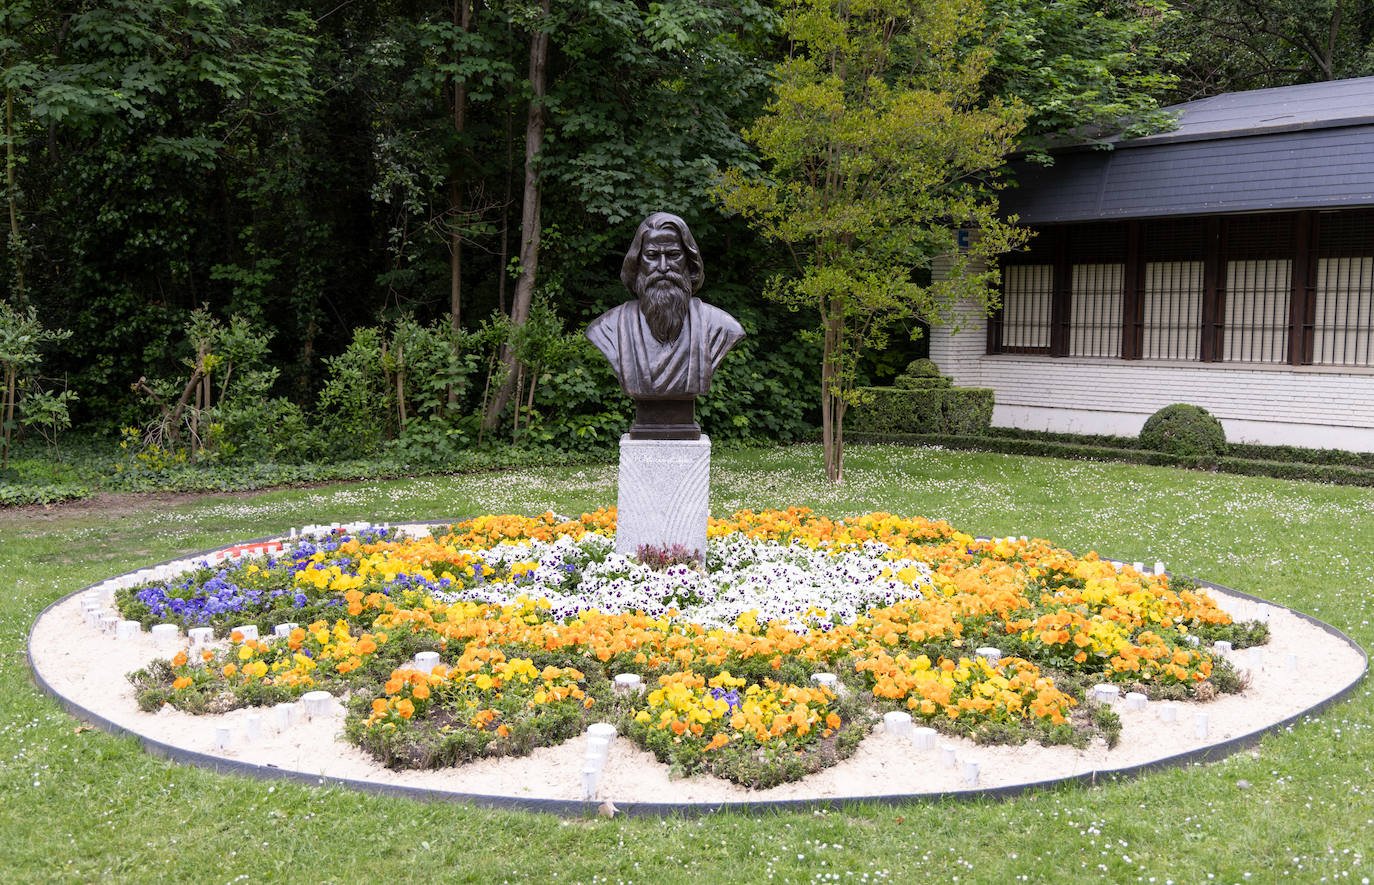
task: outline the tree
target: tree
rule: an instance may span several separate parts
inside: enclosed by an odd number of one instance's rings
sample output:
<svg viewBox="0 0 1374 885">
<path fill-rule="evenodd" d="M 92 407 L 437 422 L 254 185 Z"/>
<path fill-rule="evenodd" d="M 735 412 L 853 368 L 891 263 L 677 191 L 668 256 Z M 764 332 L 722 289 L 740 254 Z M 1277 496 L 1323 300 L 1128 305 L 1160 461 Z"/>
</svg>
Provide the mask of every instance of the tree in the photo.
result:
<svg viewBox="0 0 1374 885">
<path fill-rule="evenodd" d="M 70 338 L 70 331 L 46 329 L 39 320 L 34 306 L 18 310 L 5 301 L 0 301 L 0 470 L 6 469 L 14 429 L 19 425 L 14 415 L 23 383 L 41 361 L 41 346 Z M 71 397 L 57 397 L 61 415 L 65 418 L 65 403 Z"/>
<path fill-rule="evenodd" d="M 529 62 L 528 80 L 531 94 L 527 106 L 525 145 L 525 165 L 519 258 L 519 271 L 510 314 L 512 328 L 517 334 L 528 319 L 538 272 L 540 239 L 542 234 L 542 193 L 538 168 L 544 140 L 546 83 L 549 48 L 550 0 L 542 0 L 538 15 L 530 21 Z M 502 348 L 501 360 L 504 368 L 504 380 L 489 404 L 483 419 L 484 430 L 494 428 L 517 386 L 517 349 L 512 341 Z"/>
<path fill-rule="evenodd" d="M 984 94 L 1017 99 L 1028 108 L 1028 117 L 1019 138 L 1020 149 L 1038 153 L 1046 163 L 1045 147 L 1068 140 L 1101 142 L 1104 137 L 1121 133 L 1138 134 L 1168 128 L 1172 123 L 1159 110 L 1160 101 L 1176 86 L 1177 77 L 1167 69 L 1182 58 L 1164 44 L 1163 33 L 1177 15 L 1165 0 L 985 0 L 986 29 L 977 39 L 993 44 L 993 56 L 983 83 Z"/>
<path fill-rule="evenodd" d="M 526 106 L 526 142 L 519 267 L 510 316 L 514 335 L 526 321 L 536 286 L 563 276 L 579 280 L 590 275 L 590 288 L 617 278 L 607 271 L 641 219 L 653 212 L 672 208 L 696 223 L 717 170 L 732 163 L 749 163 L 750 151 L 738 133 L 742 107 L 753 111 L 762 92 L 764 64 L 757 52 L 771 32 L 775 17 L 753 0 L 669 0 L 647 4 L 633 0 L 606 0 L 593 4 L 563 0 L 547 4 L 522 27 L 531 32 L 528 86 L 535 99 Z M 484 425 L 494 428 L 521 378 L 512 347 L 504 349 L 505 380 L 487 408 Z M 556 272 L 539 273 L 551 240 L 560 260 Z"/>
<path fill-rule="evenodd" d="M 1178 99 L 1190 100 L 1224 92 L 1273 87 L 1374 74 L 1374 0 L 1174 0 L 1180 14 L 1169 22 L 1167 38 L 1185 58 L 1173 66 L 1180 79 Z"/>
<path fill-rule="evenodd" d="M 979 0 L 784 0 L 784 26 L 791 43 L 787 59 L 778 67 L 775 94 L 765 113 L 746 132 L 766 163 L 762 179 L 733 168 L 716 192 L 725 208 L 744 214 L 768 239 L 784 244 L 795 262 L 796 275 L 774 277 L 767 294 L 791 308 L 812 307 L 819 315 L 822 350 L 820 398 L 826 477 L 834 483 L 843 480 L 843 420 L 855 393 L 857 359 L 868 349 L 880 347 L 893 320 L 914 315 L 938 323 L 965 297 L 987 306 L 995 272 L 977 272 L 978 264 L 1018 244 L 1024 237 L 996 215 L 995 174 L 1024 122 L 1025 110 L 1015 102 L 980 98 L 981 83 L 993 52 L 976 38 L 983 26 Z M 957 255 L 947 279 L 923 284 L 919 274 L 937 254 L 952 253 L 956 226 L 975 226 L 982 232 L 968 252 Z"/>
</svg>

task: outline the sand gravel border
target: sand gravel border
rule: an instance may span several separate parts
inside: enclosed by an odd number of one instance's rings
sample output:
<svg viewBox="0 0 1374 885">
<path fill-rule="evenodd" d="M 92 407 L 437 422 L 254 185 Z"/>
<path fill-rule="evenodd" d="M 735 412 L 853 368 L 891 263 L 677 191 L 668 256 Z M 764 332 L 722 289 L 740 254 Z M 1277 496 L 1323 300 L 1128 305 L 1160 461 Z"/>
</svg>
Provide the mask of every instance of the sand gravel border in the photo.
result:
<svg viewBox="0 0 1374 885">
<path fill-rule="evenodd" d="M 82 607 L 84 593 L 109 581 L 79 590 L 48 606 L 35 621 L 28 640 L 28 658 L 35 682 L 69 712 L 112 734 L 135 736 L 150 754 L 223 772 L 431 800 L 465 801 L 484 806 L 578 815 L 610 799 L 621 812 L 644 815 L 803 809 L 861 803 L 889 804 L 956 798 L 1002 797 L 1057 785 L 1136 776 L 1158 768 L 1221 759 L 1346 697 L 1364 677 L 1369 662 L 1364 651 L 1340 630 L 1302 613 L 1214 584 L 1202 582 L 1235 618 L 1252 619 L 1261 604 L 1267 608 L 1272 636 L 1257 665 L 1249 650 L 1230 653 L 1231 662 L 1252 675 L 1247 691 L 1205 703 L 1175 703 L 1175 722 L 1160 719 L 1161 703 L 1152 702 L 1142 711 L 1125 711 L 1117 701 L 1123 725 L 1121 744 L 1109 751 L 1099 739 L 1083 750 L 1035 746 L 981 747 L 965 739 L 940 736 L 936 750 L 915 750 L 908 739 L 886 734 L 879 724 L 851 758 L 796 783 L 754 792 L 713 777 L 671 778 L 667 767 L 624 738 L 615 738 L 596 796 L 583 800 L 581 774 L 585 742 L 580 737 L 517 759 L 479 760 L 457 768 L 424 772 L 387 770 L 359 749 L 336 739 L 342 725 L 342 708 L 276 732 L 265 710 L 238 710 L 218 716 L 193 716 L 167 707 L 155 714 L 138 711 L 126 673 L 188 645 L 184 635 L 175 648 L 158 649 L 148 632 L 123 641 L 86 624 Z M 228 548 L 274 539 L 258 539 L 183 557 L 159 565 L 196 562 Z M 227 750 L 216 750 L 215 727 L 228 726 L 234 735 Z M 978 762 L 978 785 L 965 784 L 962 762 Z M 260 735 L 249 742 L 243 734 L 251 715 L 258 714 Z M 943 765 L 946 748 L 952 748 L 961 765 Z M 1198 737 L 1197 714 L 1206 714 L 1206 737 Z"/>
</svg>

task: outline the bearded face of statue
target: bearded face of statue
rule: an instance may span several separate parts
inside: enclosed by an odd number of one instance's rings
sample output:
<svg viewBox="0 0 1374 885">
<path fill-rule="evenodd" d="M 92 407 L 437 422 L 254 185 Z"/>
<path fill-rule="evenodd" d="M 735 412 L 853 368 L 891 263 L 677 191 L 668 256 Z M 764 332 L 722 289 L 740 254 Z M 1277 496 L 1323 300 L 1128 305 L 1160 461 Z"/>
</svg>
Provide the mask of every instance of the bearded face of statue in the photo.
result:
<svg viewBox="0 0 1374 885">
<path fill-rule="evenodd" d="M 645 238 L 640 255 L 636 289 L 640 304 L 640 309 L 655 339 L 663 344 L 672 343 L 679 335 L 689 308 L 692 290 L 689 278 L 687 256 L 678 233 L 671 226 L 651 231 Z"/>
</svg>

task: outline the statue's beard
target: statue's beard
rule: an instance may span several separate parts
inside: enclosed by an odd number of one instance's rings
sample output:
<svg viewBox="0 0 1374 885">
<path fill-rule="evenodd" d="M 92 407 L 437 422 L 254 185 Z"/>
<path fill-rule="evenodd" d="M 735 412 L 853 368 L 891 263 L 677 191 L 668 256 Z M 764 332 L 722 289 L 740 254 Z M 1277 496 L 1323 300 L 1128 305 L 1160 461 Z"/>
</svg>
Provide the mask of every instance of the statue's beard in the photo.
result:
<svg viewBox="0 0 1374 885">
<path fill-rule="evenodd" d="M 667 344 L 677 339 L 681 331 L 689 308 L 691 293 L 688 283 L 683 275 L 673 272 L 668 272 L 651 276 L 640 273 L 640 309 L 655 339 L 662 344 Z"/>
</svg>

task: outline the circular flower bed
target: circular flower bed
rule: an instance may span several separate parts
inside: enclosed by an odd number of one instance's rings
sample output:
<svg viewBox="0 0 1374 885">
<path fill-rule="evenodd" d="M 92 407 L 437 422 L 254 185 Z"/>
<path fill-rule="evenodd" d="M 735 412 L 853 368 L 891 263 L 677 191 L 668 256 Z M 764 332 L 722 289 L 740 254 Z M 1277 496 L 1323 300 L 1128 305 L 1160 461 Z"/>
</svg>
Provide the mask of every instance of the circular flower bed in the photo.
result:
<svg viewBox="0 0 1374 885">
<path fill-rule="evenodd" d="M 836 521 L 796 508 L 712 520 L 703 563 L 685 551 L 641 550 L 635 558 L 615 554 L 613 510 L 578 518 L 487 516 L 413 535 L 380 528 L 301 538 L 276 552 L 119 591 L 118 606 L 126 619 L 211 627 L 222 641 L 131 673 L 143 709 L 169 704 L 194 713 L 284 702 L 321 688 L 347 700 L 346 737 L 392 768 L 456 765 L 481 756 L 519 755 L 566 739 L 604 720 L 684 774 L 706 771 L 755 788 L 797 779 L 849 755 L 885 711 L 904 710 L 919 723 L 980 741 L 1084 744 L 1097 734 L 1112 742 L 1120 723 L 1109 709 L 1084 703 L 1085 688 L 1106 681 L 1158 698 L 1206 697 L 1241 685 L 1228 663 L 1207 653 L 1199 640 L 1229 639 L 1237 648 L 1265 640 L 1262 624 L 1236 624 L 1197 586 L 1027 540 L 976 540 L 946 524 L 877 513 Z M 644 691 L 617 689 L 612 677 L 634 673 L 643 678 Z M 265 638 L 235 628 L 256 625 Z"/>
</svg>

